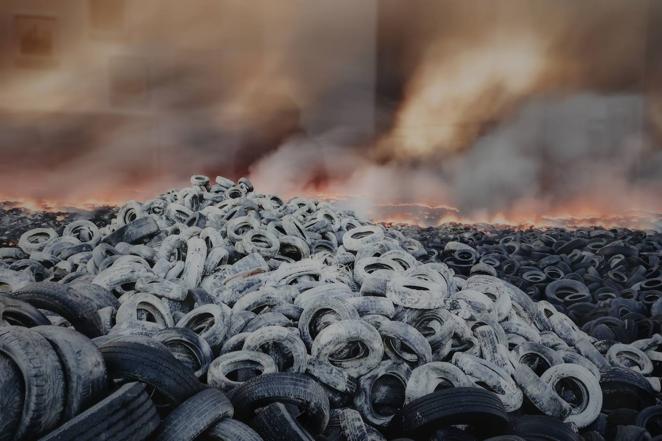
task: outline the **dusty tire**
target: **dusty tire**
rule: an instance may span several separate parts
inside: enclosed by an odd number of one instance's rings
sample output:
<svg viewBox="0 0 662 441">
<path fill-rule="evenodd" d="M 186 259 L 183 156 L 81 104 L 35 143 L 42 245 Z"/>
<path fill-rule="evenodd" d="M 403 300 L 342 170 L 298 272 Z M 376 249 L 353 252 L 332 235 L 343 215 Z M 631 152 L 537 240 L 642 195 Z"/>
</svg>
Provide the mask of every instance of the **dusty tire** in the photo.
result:
<svg viewBox="0 0 662 441">
<path fill-rule="evenodd" d="M 412 371 L 406 386 L 405 397 L 405 403 L 408 403 L 420 397 L 424 396 L 433 392 L 442 386 L 453 387 L 472 387 L 473 383 L 467 375 L 460 369 L 456 366 L 450 363 L 442 362 L 430 362 L 416 368 Z"/>
<path fill-rule="evenodd" d="M 192 370 L 175 359 L 165 346 L 148 338 L 131 337 L 131 339 L 126 341 L 118 340 L 110 341 L 104 344 L 99 348 L 107 367 L 109 377 L 141 381 L 152 386 L 173 405 L 177 405 L 191 396 L 203 389 L 203 385 L 196 378 Z"/>
<path fill-rule="evenodd" d="M 23 233 L 20 237 L 18 243 L 19 248 L 29 255 L 34 252 L 41 251 L 48 245 L 57 239 L 58 235 L 54 229 L 50 228 L 34 228 Z"/>
<path fill-rule="evenodd" d="M 354 400 L 355 408 L 367 422 L 376 427 L 387 427 L 395 413 L 401 409 L 404 404 L 407 382 L 411 374 L 411 370 L 405 363 L 388 360 L 381 362 L 377 367 L 360 378 L 357 393 Z M 381 401 L 380 409 L 374 407 Z"/>
<path fill-rule="evenodd" d="M 0 413 L 0 441 L 12 441 L 14 435 L 21 420 L 23 401 L 25 395 L 23 381 L 21 377 L 21 372 L 13 361 L 8 357 L 0 354 L 0 371 L 2 374 L 0 377 L 0 409 L 3 409 Z"/>
<path fill-rule="evenodd" d="M 277 402 L 293 404 L 300 408 L 303 415 L 302 420 L 307 429 L 316 434 L 323 432 L 328 423 L 330 409 L 328 399 L 324 390 L 319 384 L 312 379 L 304 375 L 291 373 L 274 373 L 259 376 L 248 381 L 233 391 L 231 399 L 234 406 L 236 416 L 242 420 L 251 417 L 258 408 Z"/>
<path fill-rule="evenodd" d="M 108 387 L 108 379 L 106 373 L 106 368 L 103 357 L 95 345 L 86 337 L 74 330 L 55 326 L 39 326 L 31 329 L 46 338 L 56 352 L 62 365 L 65 382 L 65 400 L 64 411 L 62 415 L 63 421 L 67 421 L 97 402 L 100 397 L 104 395 Z"/>
<path fill-rule="evenodd" d="M 407 275 L 398 275 L 391 278 L 387 284 L 386 289 L 386 297 L 391 300 L 394 304 L 413 309 L 422 309 L 426 310 L 440 308 L 448 294 L 448 286 L 444 283 L 440 281 L 434 282 Z"/>
<path fill-rule="evenodd" d="M 219 351 L 228 330 L 230 321 L 230 310 L 226 305 L 207 304 L 198 307 L 189 312 L 177 322 L 177 327 L 189 328 L 198 334 L 207 341 L 214 352 Z"/>
<path fill-rule="evenodd" d="M 243 350 L 250 351 L 264 352 L 271 357 L 276 363 L 280 371 L 286 370 L 298 373 L 304 372 L 308 357 L 306 347 L 295 328 L 287 328 L 280 326 L 266 326 L 248 334 L 243 345 Z M 282 348 L 292 359 L 291 365 L 285 363 L 285 359 L 279 355 L 278 348 Z"/>
<path fill-rule="evenodd" d="M 144 385 L 139 383 L 130 383 L 122 386 L 115 392 L 45 436 L 39 441 L 95 441 L 99 440 L 110 441 L 141 441 L 147 439 L 159 424 L 159 417 L 153 403 L 146 392 Z"/>
<path fill-rule="evenodd" d="M 339 421 L 340 432 L 344 440 L 349 441 L 359 441 L 368 440 L 369 435 L 366 424 L 362 420 L 360 413 L 352 409 L 343 409 L 338 412 L 337 416 Z"/>
<path fill-rule="evenodd" d="M 314 441 L 314 439 L 289 411 L 286 406 L 281 403 L 272 403 L 256 411 L 256 415 L 251 419 L 250 424 L 253 429 L 266 441 Z"/>
<path fill-rule="evenodd" d="M 211 386 L 216 387 L 225 391 L 231 390 L 242 385 L 245 381 L 230 380 L 229 376 L 231 373 L 241 371 L 248 369 L 254 371 L 258 371 L 255 376 L 265 374 L 277 372 L 277 366 L 270 356 L 260 352 L 243 350 L 225 353 L 211 362 L 207 375 L 207 383 Z M 246 378 L 242 376 L 242 379 Z"/>
<path fill-rule="evenodd" d="M 91 301 L 74 290 L 64 285 L 52 282 L 38 282 L 24 286 L 11 294 L 12 297 L 29 303 L 37 308 L 49 310 L 62 316 L 80 332 L 90 338 L 97 337 L 104 334 L 104 328 L 100 318 L 96 312 L 95 306 Z"/>
<path fill-rule="evenodd" d="M 115 318 L 116 325 L 131 326 L 135 323 L 140 322 L 144 322 L 153 327 L 162 329 L 174 327 L 174 320 L 169 309 L 162 299 L 154 295 L 145 293 L 136 293 L 130 295 L 127 299 L 123 301 L 117 311 Z"/>
<path fill-rule="evenodd" d="M 452 360 L 453 364 L 457 366 L 466 374 L 474 379 L 474 382 L 479 382 L 483 383 L 500 398 L 507 411 L 513 411 L 519 409 L 523 401 L 523 394 L 512 378 L 509 373 L 492 363 L 475 356 L 463 353 L 454 353 Z"/>
<path fill-rule="evenodd" d="M 185 266 L 182 274 L 181 279 L 185 287 L 192 289 L 197 288 L 202 278 L 204 271 L 204 267 L 207 256 L 207 246 L 204 240 L 197 237 L 193 237 L 187 240 L 187 252 L 185 262 Z"/>
<path fill-rule="evenodd" d="M 298 327 L 301 338 L 308 348 L 312 347 L 312 343 L 319 332 L 323 329 L 316 319 L 320 316 L 328 314 L 332 314 L 333 318 L 338 318 L 338 320 L 355 320 L 359 319 L 359 315 L 355 308 L 349 304 L 340 300 L 331 298 L 321 299 L 317 302 L 304 308 L 298 321 Z M 328 321 L 324 323 L 328 326 L 330 324 Z"/>
<path fill-rule="evenodd" d="M 312 357 L 328 362 L 347 371 L 350 375 L 358 377 L 368 372 L 379 364 L 384 353 L 384 348 L 380 334 L 374 327 L 364 321 L 354 320 L 344 320 L 335 323 L 322 330 L 313 342 L 311 352 Z M 343 347 L 358 342 L 366 347 L 368 351 L 367 356 L 357 359 L 334 359 L 333 354 Z"/>
<path fill-rule="evenodd" d="M 633 346 L 620 343 L 616 343 L 610 347 L 607 353 L 607 358 L 612 365 L 630 369 L 645 375 L 651 374 L 654 368 L 650 359 L 644 352 Z"/>
<path fill-rule="evenodd" d="M 164 344 L 170 351 L 175 358 L 194 371 L 196 377 L 200 378 L 206 375 L 208 367 L 212 360 L 213 356 L 212 351 L 207 341 L 193 331 L 187 328 L 168 328 L 157 332 L 153 336 L 154 339 Z"/>
<path fill-rule="evenodd" d="M 563 359 L 559 353 L 539 343 L 529 342 L 525 342 L 514 348 L 512 352 L 518 362 L 528 366 L 538 375 L 540 375 L 552 366 L 563 363 Z"/>
<path fill-rule="evenodd" d="M 329 363 L 314 359 L 309 359 L 306 369 L 306 374 L 312 377 L 322 385 L 327 392 L 330 403 L 333 407 L 341 407 L 348 404 L 354 396 L 357 389 L 356 381 L 341 369 L 334 366 Z"/>
<path fill-rule="evenodd" d="M 192 441 L 215 423 L 225 417 L 232 417 L 233 411 L 232 405 L 226 396 L 219 390 L 212 388 L 208 388 L 194 395 L 182 403 L 167 416 L 161 423 L 153 436 L 155 441 Z"/>
<path fill-rule="evenodd" d="M 428 341 L 417 329 L 412 326 L 402 322 L 387 320 L 374 321 L 377 330 L 382 338 L 385 352 L 388 357 L 395 361 L 401 361 L 414 364 L 418 366 L 432 361 L 432 350 Z M 408 351 L 403 350 L 405 347 L 411 349 Z"/>
<path fill-rule="evenodd" d="M 572 408 L 570 415 L 563 421 L 573 423 L 578 427 L 582 428 L 587 426 L 593 422 L 598 416 L 602 408 L 603 398 L 599 382 L 588 369 L 578 365 L 568 364 L 560 364 L 551 367 L 543 373 L 541 380 L 554 388 L 560 396 L 567 401 L 566 397 L 571 396 L 573 400 L 580 398 L 581 402 L 577 403 L 569 402 Z M 564 383 L 567 387 L 567 394 L 565 388 L 563 388 Z"/>
<path fill-rule="evenodd" d="M 17 326 L 32 327 L 42 325 L 48 325 L 51 323 L 46 316 L 40 311 L 29 303 L 2 295 L 0 295 L 0 324 L 4 323 Z"/>
<path fill-rule="evenodd" d="M 521 389 L 524 394 L 535 407 L 539 411 L 544 415 L 553 416 L 557 418 L 566 418 L 571 412 L 571 406 L 563 400 L 552 386 L 542 381 L 528 365 L 521 364 L 515 371 L 513 378 Z"/>
<path fill-rule="evenodd" d="M 21 416 L 21 420 L 16 430 L 14 439 L 21 439 L 27 436 L 32 437 L 45 432 L 57 425 L 63 413 L 65 401 L 65 382 L 62 367 L 56 352 L 45 338 L 38 333 L 22 327 L 1 327 L 0 332 L 0 353 L 13 361 L 21 373 L 24 386 L 24 396 Z"/>
</svg>

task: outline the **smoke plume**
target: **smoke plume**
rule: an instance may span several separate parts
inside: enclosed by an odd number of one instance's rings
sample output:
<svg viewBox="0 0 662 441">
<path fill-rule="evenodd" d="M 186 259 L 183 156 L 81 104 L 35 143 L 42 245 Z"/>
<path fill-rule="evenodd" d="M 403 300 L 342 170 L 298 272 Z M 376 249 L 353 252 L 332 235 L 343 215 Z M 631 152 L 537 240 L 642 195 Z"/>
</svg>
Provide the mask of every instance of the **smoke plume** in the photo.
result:
<svg viewBox="0 0 662 441">
<path fill-rule="evenodd" d="M 525 220 L 547 215 L 611 215 L 633 210 L 649 212 L 662 211 L 662 79 L 662 3 L 651 0 L 530 1 L 384 0 L 319 2 L 221 1 L 125 0 L 91 18 L 68 2 L 54 0 L 48 10 L 34 12 L 57 19 L 52 25 L 55 47 L 49 57 L 23 56 L 13 25 L 7 35 L 0 34 L 0 117 L 0 197 L 76 205 L 144 198 L 184 183 L 193 172 L 238 177 L 248 173 L 260 191 L 294 195 L 305 194 L 341 198 L 370 215 L 379 204 L 416 203 L 456 207 L 464 218 Z M 0 6 L 0 17 L 15 24 L 30 21 L 8 6 Z M 106 27 L 95 29 L 99 16 Z"/>
</svg>

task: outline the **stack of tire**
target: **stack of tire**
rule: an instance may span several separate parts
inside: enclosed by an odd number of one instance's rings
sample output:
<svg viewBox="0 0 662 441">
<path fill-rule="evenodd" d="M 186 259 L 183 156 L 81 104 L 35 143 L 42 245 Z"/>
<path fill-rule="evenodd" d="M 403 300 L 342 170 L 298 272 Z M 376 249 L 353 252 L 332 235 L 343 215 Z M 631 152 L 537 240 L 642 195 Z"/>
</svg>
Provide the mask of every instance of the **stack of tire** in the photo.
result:
<svg viewBox="0 0 662 441">
<path fill-rule="evenodd" d="M 656 333 L 621 344 L 586 333 L 562 312 L 566 306 L 552 300 L 534 301 L 522 288 L 494 276 L 495 267 L 483 261 L 479 271 L 463 275 L 458 265 L 424 261 L 428 254 L 421 244 L 394 230 L 367 223 L 326 203 L 298 198 L 285 202 L 276 197 L 256 193 L 250 181 L 193 176 L 190 187 L 168 193 L 145 203 L 128 202 L 109 225 L 100 228 L 89 221 L 73 221 L 60 232 L 45 227 L 25 232 L 16 248 L 0 248 L 0 440 L 407 440 L 553 440 L 648 439 L 659 434 L 659 353 L 662 337 Z"/>
<path fill-rule="evenodd" d="M 596 227 L 568 230 L 561 228 L 537 228 L 517 229 L 510 227 L 478 226 L 455 224 L 448 224 L 439 228 L 419 229 L 402 225 L 397 228 L 407 236 L 420 240 L 429 251 L 428 260 L 445 262 L 458 275 L 466 277 L 472 274 L 488 273 L 510 282 L 526 292 L 532 299 L 549 301 L 566 314 L 587 333 L 598 339 L 628 343 L 638 339 L 648 338 L 662 330 L 662 232 L 653 230 L 641 231 L 619 228 L 607 229 Z"/>
</svg>

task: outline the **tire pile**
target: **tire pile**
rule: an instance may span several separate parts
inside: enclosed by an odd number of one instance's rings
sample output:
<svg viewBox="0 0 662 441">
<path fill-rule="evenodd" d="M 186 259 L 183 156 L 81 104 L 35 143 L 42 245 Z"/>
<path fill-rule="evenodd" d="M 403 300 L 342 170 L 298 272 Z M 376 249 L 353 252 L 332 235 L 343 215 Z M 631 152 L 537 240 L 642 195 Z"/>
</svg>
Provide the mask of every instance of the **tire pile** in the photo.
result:
<svg viewBox="0 0 662 441">
<path fill-rule="evenodd" d="M 424 243 L 429 255 L 425 260 L 443 262 L 462 278 L 478 273 L 489 273 L 509 282 L 521 289 L 534 300 L 547 300 L 567 315 L 588 334 L 600 340 L 628 343 L 650 337 L 660 332 L 662 324 L 662 231 L 634 231 L 623 228 L 607 229 L 596 227 L 579 229 L 571 231 L 559 228 L 517 230 L 509 227 L 474 226 L 447 223 L 443 229 L 418 229 L 402 225 L 396 226 L 399 231 Z"/>
<path fill-rule="evenodd" d="M 477 238 L 473 247 L 449 241 L 437 255 L 396 229 L 368 223 L 327 203 L 298 198 L 287 201 L 254 192 L 250 181 L 192 176 L 191 186 L 144 203 L 128 202 L 107 227 L 100 228 L 88 220 L 71 221 L 60 233 L 49 227 L 25 231 L 16 247 L 0 247 L 0 440 L 221 440 L 225 441 L 336 440 L 662 440 L 662 406 L 658 406 L 662 344 L 652 293 L 648 304 L 622 296 L 622 290 L 600 299 L 611 279 L 598 280 L 607 268 L 637 296 L 658 289 L 660 236 L 641 237 L 635 246 L 605 243 L 590 254 L 573 255 L 583 237 L 556 237 L 557 246 L 530 241 L 531 253 L 524 254 L 526 239 Z M 523 270 L 559 275 L 554 283 L 517 275 Z M 512 262 L 520 263 L 512 274 L 504 270 Z M 482 242 L 493 251 L 477 250 Z M 613 315 L 596 323 L 605 312 Z"/>
<path fill-rule="evenodd" d="M 4 202 L 0 201 L 0 247 L 15 246 L 22 233 L 34 227 L 48 227 L 56 229 L 61 226 L 78 219 L 86 219 L 94 221 L 96 223 L 107 224 L 114 214 L 114 208 L 110 206 L 100 206 L 88 210 L 80 209 L 71 209 L 56 211 L 52 210 L 44 211 L 36 211 L 21 207 L 17 202 Z"/>
</svg>

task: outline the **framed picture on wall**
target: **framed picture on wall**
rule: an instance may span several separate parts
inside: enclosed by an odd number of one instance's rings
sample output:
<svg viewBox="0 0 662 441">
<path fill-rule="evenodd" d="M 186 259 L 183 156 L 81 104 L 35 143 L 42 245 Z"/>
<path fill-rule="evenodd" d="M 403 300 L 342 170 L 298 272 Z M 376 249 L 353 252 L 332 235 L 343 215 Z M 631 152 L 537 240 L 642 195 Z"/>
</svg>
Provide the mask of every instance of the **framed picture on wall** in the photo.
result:
<svg viewBox="0 0 662 441">
<path fill-rule="evenodd" d="M 50 15 L 28 14 L 16 14 L 14 17 L 14 45 L 17 65 L 21 67 L 34 67 L 38 68 L 47 67 L 51 67 L 57 63 L 58 51 L 58 21 L 56 17 Z"/>
</svg>

